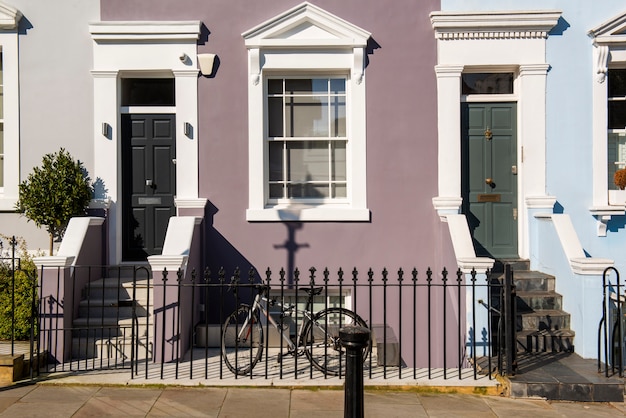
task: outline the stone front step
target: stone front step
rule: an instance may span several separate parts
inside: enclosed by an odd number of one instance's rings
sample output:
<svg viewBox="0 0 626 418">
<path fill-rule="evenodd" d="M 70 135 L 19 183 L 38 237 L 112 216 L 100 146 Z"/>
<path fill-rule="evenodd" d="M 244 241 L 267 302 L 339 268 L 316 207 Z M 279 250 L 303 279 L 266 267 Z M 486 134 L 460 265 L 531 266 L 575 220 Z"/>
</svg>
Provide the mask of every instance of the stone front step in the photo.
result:
<svg viewBox="0 0 626 418">
<path fill-rule="evenodd" d="M 96 301 L 99 300 L 132 300 L 134 296 L 139 305 L 147 306 L 149 299 L 149 282 L 146 280 L 138 280 L 133 282 L 133 278 L 105 278 L 92 281 L 84 288 L 84 294 L 83 299 Z"/>
<path fill-rule="evenodd" d="M 551 292 L 555 291 L 555 277 L 553 276 L 538 272 L 532 271 L 513 271 L 513 276 L 515 285 L 518 292 Z"/>
<path fill-rule="evenodd" d="M 78 317 L 85 318 L 103 317 L 124 319 L 127 318 L 132 318 L 134 309 L 135 316 L 140 318 L 148 316 L 148 310 L 151 310 L 151 307 L 146 308 L 145 305 L 140 305 L 139 303 L 135 306 L 133 306 L 133 301 L 130 299 L 117 300 L 119 299 L 88 299 L 79 302 L 79 312 Z"/>
<path fill-rule="evenodd" d="M 555 292 L 556 278 L 548 274 L 529 270 L 529 262 L 525 260 L 505 260 L 512 266 L 513 278 L 516 288 L 516 302 L 517 316 L 516 320 L 518 351 L 539 352 L 559 352 L 564 351 L 568 352 L 573 350 L 575 333 L 570 330 L 570 315 L 562 310 L 563 304 L 562 296 Z M 496 277 L 503 278 L 504 267 L 505 261 L 499 263 L 499 268 L 494 273 Z"/>
<path fill-rule="evenodd" d="M 547 291 L 536 291 L 532 292 L 524 291 L 517 291 L 517 309 L 518 313 L 541 310 L 562 310 L 562 296 L 558 293 Z"/>
<path fill-rule="evenodd" d="M 544 353 L 522 354 L 517 356 L 518 372 L 513 376 L 507 376 L 511 396 L 519 398 L 531 397 L 544 399 L 583 402 L 624 402 L 624 380 L 616 374 L 607 378 L 597 373 L 597 359 L 583 359 L 573 353 L 562 352 L 556 353 Z M 621 416 L 617 408 L 615 416 Z M 538 412 L 537 417 L 542 415 Z"/>
<path fill-rule="evenodd" d="M 573 352 L 574 348 L 573 342 L 575 335 L 574 331 L 570 330 L 555 330 L 551 331 L 545 330 L 540 331 L 522 331 L 516 332 L 518 351 L 531 352 Z"/>
<path fill-rule="evenodd" d="M 525 313 L 521 313 L 521 320 L 522 330 L 529 330 L 538 331 L 549 330 L 547 331 L 556 330 L 569 330 L 570 326 L 570 315 L 562 310 L 534 310 L 536 311 Z"/>
<path fill-rule="evenodd" d="M 72 338 L 72 359 L 112 359 L 117 361 L 122 360 L 140 360 L 148 358 L 152 358 L 152 340 L 148 341 L 145 336 L 135 338 L 136 343 L 136 349 L 135 353 L 131 353 L 133 346 L 131 336 L 121 337 L 100 338 L 92 337 L 76 337 Z"/>
</svg>

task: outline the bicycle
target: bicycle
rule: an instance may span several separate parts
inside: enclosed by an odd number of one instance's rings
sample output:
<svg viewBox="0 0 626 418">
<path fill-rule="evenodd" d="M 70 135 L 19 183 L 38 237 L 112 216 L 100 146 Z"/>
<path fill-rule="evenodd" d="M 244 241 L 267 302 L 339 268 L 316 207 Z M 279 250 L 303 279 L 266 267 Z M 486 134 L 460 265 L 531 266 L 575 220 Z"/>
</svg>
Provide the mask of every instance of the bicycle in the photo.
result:
<svg viewBox="0 0 626 418">
<path fill-rule="evenodd" d="M 253 285 L 257 292 L 251 305 L 241 304 L 228 317 L 223 328 L 221 344 L 222 357 L 228 369 L 236 375 L 248 375 L 262 356 L 264 345 L 263 327 L 260 318 L 261 313 L 277 331 L 286 344 L 287 352 L 277 354 L 279 364 L 285 355 L 300 356 L 304 353 L 312 365 L 326 375 L 336 376 L 344 374 L 345 352 L 339 337 L 339 329 L 345 326 L 356 325 L 367 328 L 366 322 L 354 312 L 342 307 L 330 307 L 314 313 L 310 310 L 314 297 L 322 293 L 324 287 L 300 288 L 308 294 L 305 310 L 298 309 L 295 304 L 286 305 L 270 297 L 270 285 Z M 289 325 L 284 323 L 284 318 L 290 317 L 294 312 L 304 320 L 300 322 L 298 331 L 293 341 L 289 334 Z M 280 320 L 276 321 L 269 313 L 269 307 L 280 307 Z M 363 351 L 363 362 L 367 358 L 370 344 Z"/>
</svg>

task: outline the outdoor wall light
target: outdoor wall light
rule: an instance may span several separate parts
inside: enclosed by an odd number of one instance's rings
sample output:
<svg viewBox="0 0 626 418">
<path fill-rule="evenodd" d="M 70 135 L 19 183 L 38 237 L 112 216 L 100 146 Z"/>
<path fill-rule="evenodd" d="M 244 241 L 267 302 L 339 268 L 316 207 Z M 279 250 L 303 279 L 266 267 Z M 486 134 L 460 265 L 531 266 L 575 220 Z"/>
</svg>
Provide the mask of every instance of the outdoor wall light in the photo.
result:
<svg viewBox="0 0 626 418">
<path fill-rule="evenodd" d="M 186 53 L 182 53 L 179 57 L 179 58 L 181 62 L 185 63 L 189 57 Z"/>
<path fill-rule="evenodd" d="M 102 135 L 106 137 L 108 137 L 109 133 L 109 129 L 110 127 L 108 123 L 104 122 L 102 124 Z"/>
<path fill-rule="evenodd" d="M 192 126 L 189 122 L 185 122 L 184 125 L 184 134 L 189 137 L 191 137 L 192 131 Z"/>
</svg>

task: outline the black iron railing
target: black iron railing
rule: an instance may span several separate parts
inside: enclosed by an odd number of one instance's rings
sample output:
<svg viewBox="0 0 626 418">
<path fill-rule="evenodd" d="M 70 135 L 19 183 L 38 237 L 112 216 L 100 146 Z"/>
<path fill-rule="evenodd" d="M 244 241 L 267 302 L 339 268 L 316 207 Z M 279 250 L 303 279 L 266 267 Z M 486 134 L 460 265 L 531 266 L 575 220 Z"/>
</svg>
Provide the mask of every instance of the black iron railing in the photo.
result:
<svg viewBox="0 0 626 418">
<path fill-rule="evenodd" d="M 613 375 L 617 374 L 623 378 L 625 348 L 624 339 L 626 328 L 626 319 L 624 309 L 626 306 L 626 294 L 624 282 L 622 284 L 618 270 L 613 267 L 607 267 L 603 273 L 603 284 L 602 315 L 598 329 L 598 373 L 604 372 L 605 376 Z"/>
<path fill-rule="evenodd" d="M 36 339 L 37 351 L 47 353 L 50 360 L 46 371 L 61 370 L 130 369 L 131 377 L 158 378 L 221 379 L 235 377 L 224 365 L 220 356 L 221 336 L 225 319 L 239 304 L 251 302 L 259 283 L 270 285 L 272 300 L 303 307 L 305 295 L 299 289 L 323 288 L 310 310 L 317 311 L 331 307 L 346 307 L 362 317 L 373 334 L 370 352 L 364 365 L 367 377 L 409 379 L 442 377 L 446 379 L 478 378 L 487 375 L 493 379 L 493 372 L 513 373 L 502 367 L 514 365 L 514 356 L 504 360 L 506 354 L 515 349 L 514 335 L 503 322 L 515 323 L 514 318 L 500 321 L 500 310 L 488 305 L 506 306 L 504 291 L 508 285 L 502 280 L 494 280 L 487 274 L 442 271 L 437 274 L 430 269 L 420 274 L 417 270 L 373 271 L 315 269 L 272 272 L 269 268 L 261 275 L 252 269 L 244 273 L 237 269 L 188 273 L 164 271 L 153 279 L 147 267 L 74 266 L 70 268 L 45 267 L 38 273 L 45 279 L 40 282 L 38 307 L 39 335 Z M 304 355 L 281 356 L 287 347 L 268 320 L 262 320 L 263 332 L 267 339 L 261 361 L 247 378 L 306 378 L 318 373 Z M 295 309 L 288 317 L 269 307 L 287 333 L 297 330 L 306 318 Z"/>
</svg>

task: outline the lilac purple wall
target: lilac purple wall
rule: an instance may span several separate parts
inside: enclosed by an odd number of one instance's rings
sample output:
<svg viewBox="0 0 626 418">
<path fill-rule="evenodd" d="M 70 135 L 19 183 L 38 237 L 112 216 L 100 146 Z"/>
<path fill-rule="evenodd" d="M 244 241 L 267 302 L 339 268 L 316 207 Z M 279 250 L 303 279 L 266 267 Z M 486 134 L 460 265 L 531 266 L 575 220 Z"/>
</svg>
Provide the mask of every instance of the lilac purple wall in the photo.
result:
<svg viewBox="0 0 626 418">
<path fill-rule="evenodd" d="M 366 70 L 367 96 L 367 193 L 372 222 L 251 223 L 245 220 L 248 195 L 247 51 L 241 33 L 301 3 L 297 0 L 228 0 L 218 1 L 196 0 L 170 1 L 138 0 L 102 0 L 102 20 L 201 20 L 209 31 L 208 39 L 198 47 L 198 53 L 216 53 L 220 60 L 214 78 L 199 77 L 199 114 L 200 196 L 209 199 L 205 223 L 207 234 L 205 249 L 208 264 L 213 271 L 223 265 L 229 267 L 240 266 L 245 272 L 250 264 L 263 273 L 269 266 L 275 273 L 291 264 L 303 270 L 303 278 L 307 279 L 309 267 L 316 266 L 319 276 L 326 265 L 333 272 L 341 267 L 348 272 L 357 267 L 365 280 L 367 268 L 373 267 L 378 281 L 383 266 L 391 270 L 390 280 L 396 280 L 395 272 L 401 267 L 408 273 L 404 280 L 410 280 L 409 271 L 416 266 L 423 281 L 427 266 L 439 273 L 444 266 L 454 271 L 456 266 L 447 228 L 434 211 L 431 199 L 437 195 L 437 120 L 435 63 L 436 59 L 436 44 L 429 17 L 431 11 L 440 9 L 439 1 L 395 0 L 391 2 L 368 0 L 314 0 L 315 5 L 371 33 L 378 47 L 368 56 L 369 64 Z M 284 248 L 285 244 L 299 247 L 290 253 Z"/>
<path fill-rule="evenodd" d="M 431 265 L 436 272 L 444 265 L 455 269 L 446 226 L 438 220 L 430 199 L 437 194 L 436 80 L 433 67 L 436 61 L 435 40 L 429 20 L 429 12 L 439 9 L 439 1 L 396 0 L 392 2 L 353 0 L 315 0 L 316 5 L 370 32 L 380 47 L 371 54 L 366 72 L 367 86 L 367 192 L 372 221 L 352 223 L 303 223 L 295 231 L 295 242 L 302 245 L 295 255 L 295 265 L 307 270 L 310 265 L 364 269 L 371 266 L 378 270 L 385 266 L 394 270 L 399 267 L 424 269 Z M 259 269 L 278 268 L 287 264 L 287 250 L 275 248 L 284 244 L 289 230 L 283 223 L 249 223 L 244 219 L 248 196 L 247 77 L 247 53 L 241 33 L 299 4 L 298 0 L 249 1 L 245 0 L 214 1 L 198 0 L 173 1 L 135 0 L 102 1 L 102 20 L 201 20 L 209 31 L 208 39 L 197 51 L 217 53 L 220 63 L 214 78 L 199 77 L 199 112 L 200 196 L 210 199 L 208 224 L 212 223 L 208 244 L 211 265 L 223 264 L 222 260 L 243 258 Z"/>
</svg>

